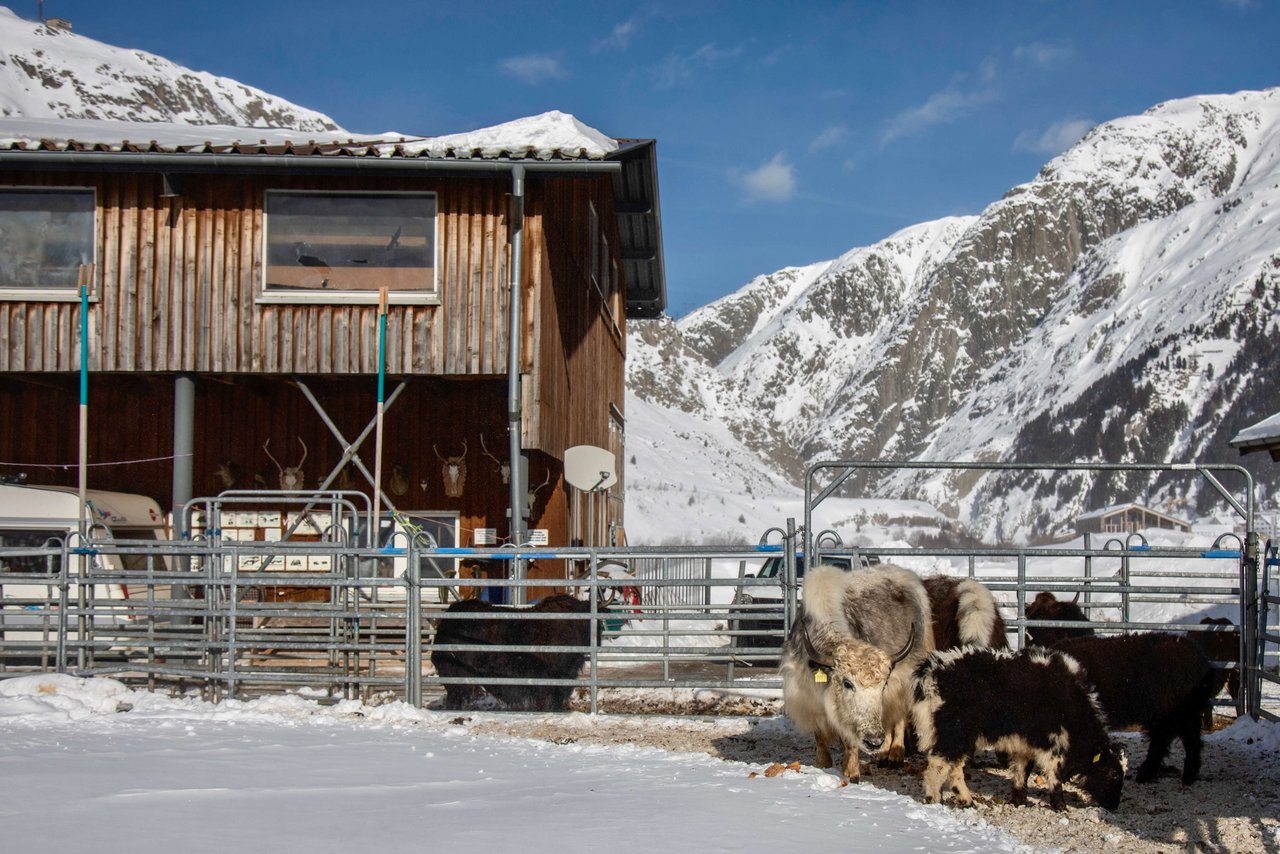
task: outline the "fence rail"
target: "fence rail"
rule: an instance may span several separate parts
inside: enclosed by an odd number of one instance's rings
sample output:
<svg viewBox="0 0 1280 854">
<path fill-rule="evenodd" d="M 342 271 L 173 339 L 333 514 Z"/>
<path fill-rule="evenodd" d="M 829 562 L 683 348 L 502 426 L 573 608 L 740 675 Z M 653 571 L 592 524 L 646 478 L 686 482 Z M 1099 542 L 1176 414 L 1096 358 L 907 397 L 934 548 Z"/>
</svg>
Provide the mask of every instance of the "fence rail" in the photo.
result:
<svg viewBox="0 0 1280 854">
<path fill-rule="evenodd" d="M 0 550 L 0 678 L 47 671 L 110 676 L 155 690 L 194 690 L 211 700 L 306 688 L 344 699 L 391 693 L 417 705 L 436 705 L 450 686 L 568 686 L 591 712 L 640 708 L 623 697 L 660 696 L 675 690 L 712 691 L 729 698 L 777 698 L 781 683 L 775 664 L 802 585 L 794 531 L 781 545 L 663 549 L 438 549 L 411 540 L 389 548 L 360 547 L 347 542 L 91 541 L 82 546 L 56 540 L 38 548 Z M 1250 663 L 1241 696 L 1219 703 L 1273 718 L 1279 709 L 1276 555 L 1269 549 L 1259 577 L 1247 578 L 1249 564 L 1230 541 L 1207 548 L 1152 548 L 1141 542 L 1111 542 L 1079 549 L 848 549 L 826 542 L 817 558 L 874 556 L 915 569 L 974 577 L 994 591 L 1014 645 L 1025 643 L 1027 630 L 1056 624 L 1026 617 L 1026 603 L 1042 590 L 1078 597 L 1091 626 L 1101 631 L 1150 630 L 1223 633 L 1231 628 L 1200 624 L 1202 616 L 1225 614 L 1237 625 L 1256 614 L 1256 631 L 1241 633 L 1239 658 L 1222 664 Z M 590 623 L 589 640 L 576 643 L 469 642 L 434 645 L 437 630 L 447 620 L 461 618 L 446 608 L 465 596 L 520 602 L 523 591 L 550 586 L 583 599 L 583 612 L 564 618 Z M 519 656 L 582 656 L 583 667 L 571 677 L 441 675 L 431 663 L 433 651 Z M 466 557 L 508 562 L 505 579 L 462 579 L 440 569 Z M 543 567 L 562 561 L 566 577 L 557 581 L 525 577 L 531 559 Z M 290 556 L 327 569 L 293 572 L 243 568 L 287 564 Z M 528 609 L 481 614 L 487 622 L 530 617 Z M 1251 589 L 1261 591 L 1251 610 L 1247 598 Z M 1243 648 L 1249 635 L 1258 638 L 1253 651 Z M 758 577 L 770 561 L 774 577 Z M 268 565 L 267 554 L 285 559 Z"/>
</svg>

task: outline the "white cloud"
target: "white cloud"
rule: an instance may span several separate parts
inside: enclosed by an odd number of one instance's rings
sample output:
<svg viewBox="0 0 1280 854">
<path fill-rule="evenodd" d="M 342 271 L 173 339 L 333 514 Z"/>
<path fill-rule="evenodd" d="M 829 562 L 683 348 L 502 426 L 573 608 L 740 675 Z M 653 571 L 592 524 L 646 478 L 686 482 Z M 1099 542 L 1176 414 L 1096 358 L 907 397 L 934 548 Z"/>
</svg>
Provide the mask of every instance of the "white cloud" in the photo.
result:
<svg viewBox="0 0 1280 854">
<path fill-rule="evenodd" d="M 740 182 L 746 193 L 747 201 L 784 202 L 788 201 L 795 195 L 796 185 L 794 167 L 787 161 L 785 153 L 780 152 L 769 161 L 758 168 L 741 176 Z"/>
<path fill-rule="evenodd" d="M 536 85 L 552 80 L 566 79 L 570 76 L 563 64 L 563 57 L 559 54 L 527 54 L 522 56 L 510 57 L 501 61 L 498 66 L 504 73 L 531 85 Z"/>
<path fill-rule="evenodd" d="M 902 111 L 889 120 L 881 134 L 880 140 L 882 145 L 899 138 L 912 135 L 934 125 L 952 122 L 979 107 L 996 99 L 999 95 L 992 89 L 988 88 L 966 91 L 954 85 L 932 95 L 922 104 Z"/>
<path fill-rule="evenodd" d="M 1221 0 L 1222 5 L 1232 8 L 1243 10 L 1257 8 L 1261 5 L 1259 0 Z"/>
<path fill-rule="evenodd" d="M 651 72 L 655 87 L 659 89 L 669 89 L 692 80 L 697 71 L 721 66 L 743 54 L 742 46 L 722 50 L 716 43 L 709 43 L 688 54 L 669 54 Z"/>
<path fill-rule="evenodd" d="M 1016 47 L 1014 51 L 1014 58 L 1019 61 L 1026 62 L 1039 66 L 1049 66 L 1057 64 L 1070 58 L 1074 55 L 1074 48 L 1070 43 L 1052 44 L 1040 42 L 1034 42 L 1029 44 Z"/>
<path fill-rule="evenodd" d="M 816 136 L 809 144 L 809 152 L 815 152 L 835 146 L 847 138 L 849 131 L 848 127 L 844 125 L 835 125 L 825 129 Z"/>
<path fill-rule="evenodd" d="M 1096 124 L 1090 119 L 1067 119 L 1055 123 L 1042 132 L 1024 131 L 1017 136 L 1013 145 L 1014 151 L 1025 151 L 1039 154 L 1056 155 L 1069 148 L 1081 139 Z"/>
<path fill-rule="evenodd" d="M 592 47 L 592 52 L 599 52 L 609 50 L 616 50 L 623 51 L 628 48 L 632 38 L 638 33 L 640 25 L 640 15 L 634 15 L 627 20 L 614 26 L 609 36 L 595 42 Z"/>
</svg>

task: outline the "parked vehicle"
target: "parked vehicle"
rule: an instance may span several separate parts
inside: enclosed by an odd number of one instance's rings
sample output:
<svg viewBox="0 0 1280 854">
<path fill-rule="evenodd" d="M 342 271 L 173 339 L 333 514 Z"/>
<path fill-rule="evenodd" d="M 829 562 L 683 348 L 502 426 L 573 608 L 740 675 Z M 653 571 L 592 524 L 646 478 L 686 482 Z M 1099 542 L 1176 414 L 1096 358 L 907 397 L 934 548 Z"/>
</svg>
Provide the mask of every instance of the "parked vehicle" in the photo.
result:
<svg viewBox="0 0 1280 854">
<path fill-rule="evenodd" d="M 0 603 L 8 612 L 16 608 L 35 612 L 58 601 L 58 583 L 62 569 L 62 553 L 47 546 L 78 545 L 81 513 L 78 491 L 72 487 L 0 484 Z M 167 540 L 166 517 L 156 501 L 143 495 L 87 489 L 85 505 L 88 529 L 88 544 L 135 540 Z M 111 573 L 118 571 L 147 571 L 147 556 L 101 552 L 91 556 L 93 570 Z M 143 586 L 112 581 L 94 586 L 94 598 L 126 599 L 144 593 Z M 153 595 L 167 597 L 168 588 L 153 589 Z M 45 554 L 32 553 L 44 548 Z"/>
<path fill-rule="evenodd" d="M 730 628 L 735 632 L 732 643 L 738 649 L 779 651 L 784 641 L 784 596 L 782 587 L 785 559 L 781 554 L 769 558 L 753 577 L 763 579 L 777 579 L 777 586 L 750 586 L 739 591 L 734 598 Z M 824 556 L 821 562 L 850 570 L 853 564 L 852 557 Z M 802 554 L 796 558 L 797 581 L 802 581 L 805 573 L 805 560 Z M 881 563 L 875 555 L 861 554 L 860 563 L 865 567 Z"/>
</svg>

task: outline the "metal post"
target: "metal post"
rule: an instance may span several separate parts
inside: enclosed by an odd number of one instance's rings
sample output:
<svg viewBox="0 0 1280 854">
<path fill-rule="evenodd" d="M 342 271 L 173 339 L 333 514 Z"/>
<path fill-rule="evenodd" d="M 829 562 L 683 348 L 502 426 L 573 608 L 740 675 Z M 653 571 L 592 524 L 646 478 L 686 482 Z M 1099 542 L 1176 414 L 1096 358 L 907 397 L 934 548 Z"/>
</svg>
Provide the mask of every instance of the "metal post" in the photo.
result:
<svg viewBox="0 0 1280 854">
<path fill-rule="evenodd" d="M 522 407 L 521 362 L 523 337 L 521 312 L 522 300 L 522 271 L 525 170 L 521 164 L 512 168 L 512 206 L 510 231 L 511 253 L 509 291 L 508 362 L 508 409 L 509 449 L 511 468 L 510 493 L 510 542 L 517 547 L 524 542 L 524 513 L 527 472 L 520 464 L 522 459 Z"/>
<path fill-rule="evenodd" d="M 172 523 L 171 536 L 177 539 L 189 539 L 191 532 L 185 529 L 183 508 L 193 497 L 194 431 L 195 388 L 194 381 L 190 375 L 180 374 L 175 378 L 173 415 L 174 419 L 173 438 L 172 493 L 171 511 Z M 190 599 L 186 584 L 171 584 L 170 589 L 170 599 Z M 177 562 L 179 571 L 190 571 L 190 557 L 180 557 Z M 174 624 L 190 624 L 190 617 L 174 616 Z"/>
</svg>

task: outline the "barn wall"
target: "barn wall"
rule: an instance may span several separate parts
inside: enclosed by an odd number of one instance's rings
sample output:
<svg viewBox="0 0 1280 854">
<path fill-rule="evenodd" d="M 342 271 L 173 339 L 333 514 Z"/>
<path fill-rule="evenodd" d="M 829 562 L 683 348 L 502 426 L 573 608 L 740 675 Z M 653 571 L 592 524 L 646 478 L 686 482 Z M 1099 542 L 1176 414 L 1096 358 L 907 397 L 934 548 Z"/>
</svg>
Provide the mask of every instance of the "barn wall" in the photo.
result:
<svg viewBox="0 0 1280 854">
<path fill-rule="evenodd" d="M 386 368 L 392 373 L 483 376 L 506 373 L 508 182 L 505 178 L 418 178 L 184 175 L 180 198 L 160 199 L 161 179 L 157 174 L 0 173 L 0 183 L 15 186 L 91 186 L 97 190 L 99 250 L 91 311 L 91 370 L 147 372 L 365 374 L 377 371 L 377 306 L 256 304 L 263 275 L 263 194 L 266 189 L 409 190 L 438 192 L 438 270 L 441 305 L 389 307 Z M 0 371 L 75 371 L 80 319 L 78 303 L 32 303 L 0 301 Z"/>
<path fill-rule="evenodd" d="M 480 436 L 497 458 L 506 460 L 505 382 L 498 380 L 455 380 L 411 377 L 404 392 L 385 410 L 384 427 L 383 486 L 398 509 L 460 512 L 464 544 L 472 545 L 471 530 L 494 526 L 505 537 L 509 488 L 502 483 L 499 464 L 484 455 Z M 299 463 L 306 443 L 305 485 L 317 487 L 345 450 L 289 377 L 197 377 L 192 491 L 198 496 L 215 495 L 225 488 L 217 473 L 222 463 L 240 473 L 234 488 L 279 487 L 278 471 L 262 446 L 270 438 L 269 451 L 285 467 Z M 148 494 L 167 507 L 171 502 L 173 435 L 173 377 L 95 374 L 90 381 L 88 482 L 90 487 Z M 29 482 L 73 486 L 77 484 L 79 384 L 74 373 L 27 377 L 0 376 L 0 411 L 23 413 L 22 418 L 0 418 L 0 474 L 27 473 Z M 303 379 L 349 443 L 355 440 L 376 412 L 376 383 L 367 379 L 309 377 Z M 460 499 L 445 496 L 441 458 L 462 455 L 465 440 L 466 491 Z M 342 486 L 371 493 L 362 475 L 352 466 Z M 374 440 L 372 433 L 358 452 L 371 473 L 374 469 Z M 390 482 L 398 465 L 408 488 L 404 495 L 391 495 Z M 401 381 L 393 376 L 387 382 L 388 397 Z"/>
</svg>

